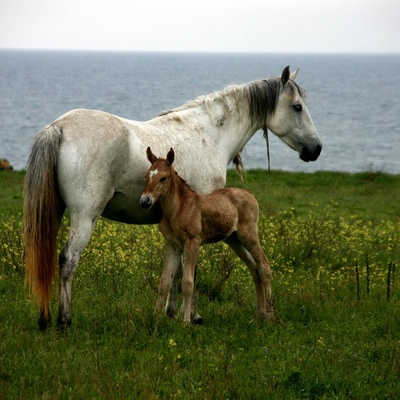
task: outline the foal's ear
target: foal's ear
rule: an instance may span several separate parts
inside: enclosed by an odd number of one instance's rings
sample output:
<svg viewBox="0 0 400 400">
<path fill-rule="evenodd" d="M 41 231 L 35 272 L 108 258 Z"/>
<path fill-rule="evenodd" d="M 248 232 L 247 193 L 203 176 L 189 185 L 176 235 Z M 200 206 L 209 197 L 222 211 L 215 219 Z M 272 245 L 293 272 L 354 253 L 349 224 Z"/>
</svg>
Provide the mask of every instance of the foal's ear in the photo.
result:
<svg viewBox="0 0 400 400">
<path fill-rule="evenodd" d="M 151 164 L 152 164 L 159 159 L 152 153 L 152 152 L 150 147 L 148 147 L 146 151 L 147 157 Z"/>
<path fill-rule="evenodd" d="M 171 148 L 168 153 L 167 155 L 167 159 L 166 160 L 168 165 L 172 165 L 175 156 L 173 148 Z"/>
<path fill-rule="evenodd" d="M 289 80 L 290 78 L 290 67 L 288 66 L 286 67 L 285 67 L 282 73 L 281 78 L 282 85 L 285 86 Z"/>
</svg>

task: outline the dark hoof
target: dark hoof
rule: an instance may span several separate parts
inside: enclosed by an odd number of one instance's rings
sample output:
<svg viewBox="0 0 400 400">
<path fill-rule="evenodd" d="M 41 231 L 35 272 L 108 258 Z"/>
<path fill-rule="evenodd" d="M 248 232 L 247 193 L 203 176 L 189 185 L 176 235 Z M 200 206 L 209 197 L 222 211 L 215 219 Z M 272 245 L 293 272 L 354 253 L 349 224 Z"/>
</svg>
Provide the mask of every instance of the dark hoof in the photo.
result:
<svg viewBox="0 0 400 400">
<path fill-rule="evenodd" d="M 72 319 L 66 320 L 59 318 L 57 320 L 57 329 L 60 331 L 62 331 L 71 326 L 72 322 Z"/>
<path fill-rule="evenodd" d="M 203 317 L 199 316 L 195 317 L 197 318 L 192 318 L 191 322 L 193 323 L 191 324 L 198 325 L 203 325 L 204 321 Z"/>
<path fill-rule="evenodd" d="M 178 314 L 176 310 L 174 309 L 167 309 L 166 312 L 166 314 L 168 318 L 177 320 L 178 318 Z"/>
<path fill-rule="evenodd" d="M 51 317 L 46 318 L 42 316 L 40 316 L 38 320 L 38 324 L 39 328 L 40 331 L 44 331 L 48 329 L 51 325 Z"/>
</svg>

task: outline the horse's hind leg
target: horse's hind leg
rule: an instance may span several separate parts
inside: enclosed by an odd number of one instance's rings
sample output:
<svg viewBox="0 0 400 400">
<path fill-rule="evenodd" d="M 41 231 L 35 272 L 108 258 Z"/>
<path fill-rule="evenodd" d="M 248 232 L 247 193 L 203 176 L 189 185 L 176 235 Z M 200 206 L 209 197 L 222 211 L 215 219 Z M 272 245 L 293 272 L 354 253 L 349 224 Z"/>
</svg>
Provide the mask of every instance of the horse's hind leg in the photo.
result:
<svg viewBox="0 0 400 400">
<path fill-rule="evenodd" d="M 66 208 L 65 204 L 59 196 L 58 196 L 56 200 L 56 213 L 56 217 L 57 233 L 58 233 L 60 229 L 63 216 Z M 46 316 L 45 313 L 43 309 L 41 309 L 39 315 L 38 322 L 39 328 L 42 332 L 43 331 L 47 329 L 51 326 L 52 320 L 50 310 Z"/>
<path fill-rule="evenodd" d="M 238 256 L 248 267 L 254 281 L 256 289 L 258 313 L 260 318 L 272 321 L 275 320 L 275 316 L 272 298 L 271 287 L 271 272 L 268 259 L 266 258 L 258 241 L 258 236 L 255 238 L 247 238 L 239 237 L 236 233 L 227 238 L 225 241 L 235 252 Z"/>
<path fill-rule="evenodd" d="M 71 325 L 71 292 L 72 282 L 81 254 L 88 243 L 90 239 L 93 229 L 98 218 L 93 219 L 89 217 L 80 215 L 71 215 L 71 226 L 68 240 L 61 253 L 59 259 L 60 280 L 59 293 L 60 291 L 59 308 L 59 312 L 57 321 L 57 325 L 61 328 L 65 326 Z"/>
</svg>

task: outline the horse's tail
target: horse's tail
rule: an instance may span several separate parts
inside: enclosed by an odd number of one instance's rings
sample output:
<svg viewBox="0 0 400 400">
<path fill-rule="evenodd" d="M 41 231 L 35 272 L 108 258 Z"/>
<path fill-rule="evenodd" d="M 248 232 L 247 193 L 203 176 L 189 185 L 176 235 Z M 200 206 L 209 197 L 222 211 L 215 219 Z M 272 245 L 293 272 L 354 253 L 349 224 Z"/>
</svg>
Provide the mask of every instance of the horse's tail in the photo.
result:
<svg viewBox="0 0 400 400">
<path fill-rule="evenodd" d="M 51 297 L 51 290 L 55 275 L 56 268 L 57 248 L 56 238 L 58 227 L 56 214 L 57 204 L 57 188 L 56 169 L 59 146 L 61 138 L 61 130 L 54 124 L 46 127 L 34 137 L 30 155 L 28 161 L 24 192 L 24 233 L 25 255 L 25 279 L 33 297 L 36 301 L 40 311 L 41 319 L 47 322 L 50 318 L 49 309 Z"/>
</svg>

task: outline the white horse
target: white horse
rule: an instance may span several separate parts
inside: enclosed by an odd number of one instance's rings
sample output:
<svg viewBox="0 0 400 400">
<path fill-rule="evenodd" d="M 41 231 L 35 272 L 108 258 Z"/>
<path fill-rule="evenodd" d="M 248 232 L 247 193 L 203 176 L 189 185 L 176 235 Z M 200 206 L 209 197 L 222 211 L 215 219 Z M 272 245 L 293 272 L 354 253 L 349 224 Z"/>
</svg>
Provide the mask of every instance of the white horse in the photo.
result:
<svg viewBox="0 0 400 400">
<path fill-rule="evenodd" d="M 80 256 L 88 243 L 97 220 L 101 216 L 117 221 L 134 224 L 146 224 L 159 223 L 161 216 L 160 206 L 144 211 L 139 200 L 145 185 L 145 174 L 149 167 L 145 149 L 149 146 L 159 154 L 165 154 L 171 146 L 188 157 L 177 160 L 175 169 L 198 193 L 209 193 L 225 185 L 227 166 L 261 127 L 265 126 L 299 154 L 303 161 L 315 161 L 321 152 L 322 144 L 305 103 L 304 92 L 294 81 L 296 73 L 291 75 L 287 66 L 281 76 L 229 87 L 222 91 L 203 96 L 145 122 L 137 122 L 112 115 L 102 111 L 81 109 L 68 112 L 46 127 L 35 136 L 27 165 L 24 212 L 24 226 L 26 279 L 39 308 L 39 329 L 46 329 L 51 321 L 50 311 L 51 289 L 57 262 L 56 236 L 64 212 L 68 207 L 70 215 L 70 230 L 68 239 L 59 257 L 59 303 L 58 326 L 71 325 L 71 286 Z M 176 284 L 173 284 L 167 306 L 167 314 L 176 318 Z M 196 296 L 193 296 L 192 313 L 194 320 L 201 318 L 196 311 Z M 175 283 L 181 278 L 177 273 Z"/>
</svg>

